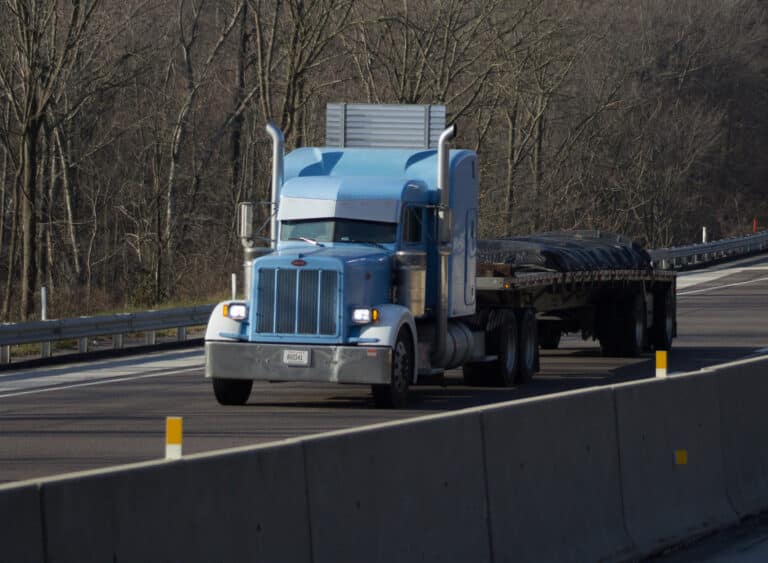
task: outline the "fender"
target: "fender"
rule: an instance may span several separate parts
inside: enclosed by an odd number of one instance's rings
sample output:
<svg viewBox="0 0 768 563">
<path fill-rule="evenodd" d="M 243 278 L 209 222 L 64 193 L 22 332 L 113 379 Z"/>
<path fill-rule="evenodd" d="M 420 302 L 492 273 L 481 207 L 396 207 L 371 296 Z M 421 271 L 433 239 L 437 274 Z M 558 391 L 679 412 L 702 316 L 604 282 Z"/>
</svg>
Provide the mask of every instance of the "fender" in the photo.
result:
<svg viewBox="0 0 768 563">
<path fill-rule="evenodd" d="M 418 360 L 418 347 L 416 326 L 412 315 L 409 309 L 400 305 L 392 304 L 385 304 L 376 306 L 380 313 L 379 320 L 361 328 L 360 333 L 360 339 L 378 339 L 377 346 L 386 346 L 393 347 L 400 329 L 405 325 L 409 327 L 411 332 L 414 354 L 414 367 L 419 365 Z M 413 383 L 416 384 L 418 370 L 414 368 Z"/>
<path fill-rule="evenodd" d="M 224 306 L 235 303 L 240 304 L 248 304 L 244 301 L 234 301 L 233 300 L 218 303 L 211 314 L 207 325 L 205 337 L 205 341 L 237 341 L 237 339 L 221 336 L 221 334 L 237 334 L 241 333 L 242 327 L 242 323 L 224 316 L 222 311 Z"/>
</svg>

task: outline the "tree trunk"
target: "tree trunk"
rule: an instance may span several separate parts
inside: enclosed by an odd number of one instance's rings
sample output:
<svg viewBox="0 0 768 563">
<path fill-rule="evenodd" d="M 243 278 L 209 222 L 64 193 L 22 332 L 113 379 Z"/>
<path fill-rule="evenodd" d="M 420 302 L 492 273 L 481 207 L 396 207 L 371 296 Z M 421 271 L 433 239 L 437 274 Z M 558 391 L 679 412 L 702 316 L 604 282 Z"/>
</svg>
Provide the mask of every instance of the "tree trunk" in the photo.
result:
<svg viewBox="0 0 768 563">
<path fill-rule="evenodd" d="M 517 168 L 517 130 L 518 100 L 516 99 L 511 112 L 506 112 L 508 126 L 507 147 L 507 172 L 504 207 L 504 218 L 503 233 L 506 235 L 511 235 L 513 219 L 514 196 L 515 184 L 515 176 Z"/>
<path fill-rule="evenodd" d="M 35 301 L 35 292 L 38 280 L 37 261 L 37 188 L 36 182 L 37 170 L 37 158 L 39 123 L 32 123 L 24 133 L 22 143 L 22 202 L 22 276 L 20 313 L 23 320 L 29 319 L 34 315 Z"/>
<path fill-rule="evenodd" d="M 240 199 L 242 152 L 242 132 L 245 119 L 244 112 L 239 112 L 233 120 L 231 134 L 231 163 L 232 167 L 231 186 L 232 199 L 238 203 Z M 246 64 L 248 45 L 248 33 L 247 29 L 248 7 L 247 1 L 243 6 L 240 33 L 240 38 L 237 59 L 237 87 L 235 93 L 234 107 L 238 108 L 244 97 L 246 87 L 245 80 Z"/>
<path fill-rule="evenodd" d="M 76 284 L 82 283 L 82 275 L 79 251 L 73 217 L 71 191 L 69 169 L 69 158 L 65 152 L 60 133 L 57 127 L 53 133 L 55 145 L 58 156 L 62 190 L 67 222 L 67 231 L 72 254 L 72 264 L 76 278 Z"/>
<path fill-rule="evenodd" d="M 18 262 L 17 256 L 19 208 L 18 203 L 14 206 L 13 213 L 13 218 L 9 235 L 10 235 L 8 253 L 8 268 L 3 296 L 4 294 L 2 305 L 2 321 L 10 321 L 10 305 L 13 292 L 15 273 L 15 269 Z M 18 175 L 14 179 L 13 189 L 15 202 L 19 202 Z"/>
</svg>

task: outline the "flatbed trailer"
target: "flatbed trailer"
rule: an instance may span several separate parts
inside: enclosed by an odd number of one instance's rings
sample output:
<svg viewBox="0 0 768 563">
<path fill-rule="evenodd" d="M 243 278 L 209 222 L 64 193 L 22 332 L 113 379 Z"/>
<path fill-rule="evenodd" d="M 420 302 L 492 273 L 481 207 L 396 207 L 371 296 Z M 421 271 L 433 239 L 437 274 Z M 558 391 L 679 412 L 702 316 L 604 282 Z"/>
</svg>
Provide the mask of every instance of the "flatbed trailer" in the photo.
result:
<svg viewBox="0 0 768 563">
<path fill-rule="evenodd" d="M 577 333 L 584 339 L 599 340 L 602 353 L 608 356 L 635 356 L 651 349 L 669 349 L 676 334 L 675 288 L 676 278 L 673 272 L 650 269 L 618 269 L 560 272 L 516 272 L 506 263 L 480 263 L 477 270 L 477 310 L 474 317 L 462 320 L 473 334 L 475 353 L 462 364 L 466 383 L 470 385 L 490 385 L 509 386 L 527 383 L 539 369 L 539 351 L 557 348 L 562 334 Z"/>
</svg>

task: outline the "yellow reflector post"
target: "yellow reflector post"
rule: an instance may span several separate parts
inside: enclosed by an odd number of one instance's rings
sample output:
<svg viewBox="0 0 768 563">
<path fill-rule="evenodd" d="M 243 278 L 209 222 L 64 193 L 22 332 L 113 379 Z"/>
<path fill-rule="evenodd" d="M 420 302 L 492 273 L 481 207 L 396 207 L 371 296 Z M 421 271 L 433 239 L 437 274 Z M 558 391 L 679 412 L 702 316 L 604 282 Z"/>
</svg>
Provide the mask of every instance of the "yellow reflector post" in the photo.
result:
<svg viewBox="0 0 768 563">
<path fill-rule="evenodd" d="M 667 376 L 667 351 L 658 350 L 660 351 L 656 351 L 656 378 L 662 378 Z"/>
<path fill-rule="evenodd" d="M 675 465 L 688 465 L 688 453 L 686 449 L 675 450 Z"/>
<path fill-rule="evenodd" d="M 182 445 L 183 423 L 182 417 L 166 417 L 166 459 L 178 459 L 182 457 Z"/>
</svg>

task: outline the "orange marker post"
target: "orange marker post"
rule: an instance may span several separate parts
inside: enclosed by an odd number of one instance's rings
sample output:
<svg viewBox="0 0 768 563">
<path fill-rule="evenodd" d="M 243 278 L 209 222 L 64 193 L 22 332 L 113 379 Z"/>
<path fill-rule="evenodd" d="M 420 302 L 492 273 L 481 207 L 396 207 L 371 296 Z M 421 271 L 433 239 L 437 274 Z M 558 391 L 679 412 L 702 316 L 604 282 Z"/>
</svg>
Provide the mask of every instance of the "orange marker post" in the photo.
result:
<svg viewBox="0 0 768 563">
<path fill-rule="evenodd" d="M 667 377 L 667 351 L 658 350 L 660 351 L 656 351 L 656 378 L 663 378 Z"/>
<path fill-rule="evenodd" d="M 182 417 L 166 417 L 166 448 L 165 459 L 180 459 L 182 456 L 182 445 L 183 423 Z"/>
</svg>

